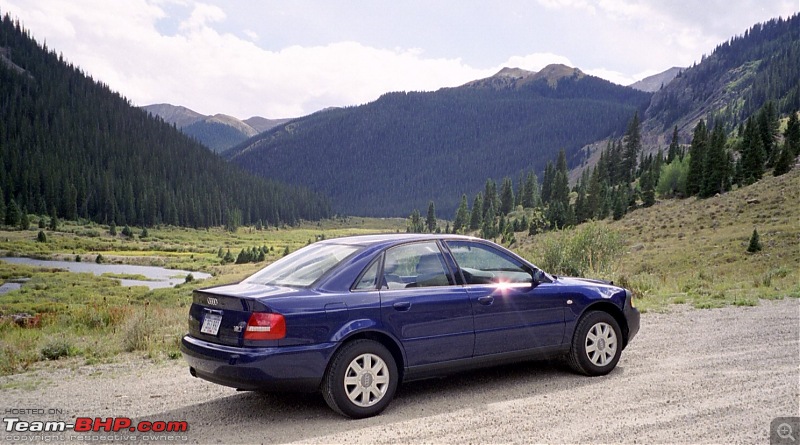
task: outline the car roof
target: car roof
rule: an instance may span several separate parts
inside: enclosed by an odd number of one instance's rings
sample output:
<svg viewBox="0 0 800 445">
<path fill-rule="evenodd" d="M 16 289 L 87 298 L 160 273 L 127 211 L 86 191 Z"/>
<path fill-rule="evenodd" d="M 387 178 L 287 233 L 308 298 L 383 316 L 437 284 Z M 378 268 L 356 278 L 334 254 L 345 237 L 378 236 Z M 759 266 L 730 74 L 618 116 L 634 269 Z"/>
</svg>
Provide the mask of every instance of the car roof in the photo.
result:
<svg viewBox="0 0 800 445">
<path fill-rule="evenodd" d="M 479 240 L 479 238 L 461 235 L 447 234 L 428 234 L 406 233 L 390 233 L 388 234 L 358 235 L 327 239 L 322 243 L 352 245 L 366 247 L 370 246 L 400 244 L 406 242 L 430 240 L 441 240 L 445 239 L 450 240 L 456 239 L 463 240 Z"/>
</svg>

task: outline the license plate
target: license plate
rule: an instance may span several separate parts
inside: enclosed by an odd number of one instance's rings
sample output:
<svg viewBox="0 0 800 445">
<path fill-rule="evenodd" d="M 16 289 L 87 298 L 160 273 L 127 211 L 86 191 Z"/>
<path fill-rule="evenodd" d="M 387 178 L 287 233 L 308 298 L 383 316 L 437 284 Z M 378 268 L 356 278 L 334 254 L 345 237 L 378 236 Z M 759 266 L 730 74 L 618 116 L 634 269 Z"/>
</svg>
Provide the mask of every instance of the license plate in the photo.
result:
<svg viewBox="0 0 800 445">
<path fill-rule="evenodd" d="M 206 314 L 203 321 L 201 329 L 201 333 L 212 335 L 217 335 L 222 319 L 222 315 L 214 314 Z"/>
</svg>

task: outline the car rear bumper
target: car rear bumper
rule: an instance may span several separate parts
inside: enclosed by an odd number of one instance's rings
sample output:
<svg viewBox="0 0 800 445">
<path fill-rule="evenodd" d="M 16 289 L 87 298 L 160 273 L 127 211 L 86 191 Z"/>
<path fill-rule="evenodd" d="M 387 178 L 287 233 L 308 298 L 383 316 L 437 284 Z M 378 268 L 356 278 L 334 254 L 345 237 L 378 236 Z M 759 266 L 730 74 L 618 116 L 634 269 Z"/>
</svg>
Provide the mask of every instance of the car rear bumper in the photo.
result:
<svg viewBox="0 0 800 445">
<path fill-rule="evenodd" d="M 181 350 L 190 367 L 190 373 L 194 376 L 211 382 L 244 390 L 289 391 L 316 391 L 319 387 L 330 357 L 336 347 L 336 343 L 331 343 L 303 346 L 261 348 L 247 347 L 235 347 L 210 343 L 187 335 L 182 338 Z"/>
</svg>

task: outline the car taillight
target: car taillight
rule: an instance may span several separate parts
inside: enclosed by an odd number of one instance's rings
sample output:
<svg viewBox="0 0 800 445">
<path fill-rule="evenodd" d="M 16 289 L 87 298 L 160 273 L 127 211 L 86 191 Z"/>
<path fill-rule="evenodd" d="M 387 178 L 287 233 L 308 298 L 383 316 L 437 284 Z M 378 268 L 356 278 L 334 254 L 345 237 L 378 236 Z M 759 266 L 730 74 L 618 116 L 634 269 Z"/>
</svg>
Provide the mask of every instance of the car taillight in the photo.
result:
<svg viewBox="0 0 800 445">
<path fill-rule="evenodd" d="M 244 340 L 275 340 L 284 338 L 286 334 L 286 328 L 284 316 L 276 313 L 253 312 L 248 321 L 244 333 Z"/>
</svg>

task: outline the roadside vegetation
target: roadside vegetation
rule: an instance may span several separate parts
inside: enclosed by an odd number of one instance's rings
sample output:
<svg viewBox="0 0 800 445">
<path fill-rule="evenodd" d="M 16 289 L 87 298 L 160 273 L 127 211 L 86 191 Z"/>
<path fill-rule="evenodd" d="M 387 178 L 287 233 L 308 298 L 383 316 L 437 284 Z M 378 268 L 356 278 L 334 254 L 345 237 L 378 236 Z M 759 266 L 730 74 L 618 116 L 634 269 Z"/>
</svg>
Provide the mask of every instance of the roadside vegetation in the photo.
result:
<svg viewBox="0 0 800 445">
<path fill-rule="evenodd" d="M 530 236 L 518 233 L 516 250 L 538 265 L 556 274 L 572 274 L 609 280 L 633 290 L 637 307 L 644 311 L 664 311 L 674 304 L 687 304 L 697 308 L 714 308 L 728 305 L 755 306 L 760 299 L 800 298 L 800 169 L 795 169 L 779 178 L 767 175 L 759 182 L 713 198 L 657 201 L 652 207 L 635 210 L 618 221 L 608 220 L 587 223 L 573 228 Z M 753 231 L 757 230 L 761 251 L 749 252 Z"/>
<path fill-rule="evenodd" d="M 242 227 L 234 232 L 222 228 L 191 229 L 168 226 L 149 228 L 145 238 L 141 237 L 141 229 L 131 228 L 132 235 L 112 234 L 112 227 L 88 222 L 61 221 L 56 230 L 38 229 L 36 217 L 32 215 L 32 227 L 27 230 L 0 230 L 0 256 L 25 256 L 46 259 L 95 262 L 99 256 L 106 263 L 150 265 L 208 272 L 214 276 L 206 280 L 190 280 L 174 288 L 151 290 L 144 286 L 121 286 L 117 278 L 141 278 L 125 274 L 107 274 L 102 276 L 0 262 L 0 282 L 22 281 L 22 288 L 0 295 L 0 375 L 15 373 L 65 358 L 75 358 L 69 363 L 91 363 L 111 360 L 121 353 L 133 353 L 153 361 L 180 358 L 179 342 L 186 329 L 186 317 L 193 289 L 238 281 L 284 254 L 320 239 L 349 235 L 397 231 L 405 227 L 404 219 L 341 218 L 281 228 Z M 257 245 L 267 248 L 263 261 L 238 264 L 220 259 L 219 250 L 230 251 L 235 257 Z M 44 230 L 47 239 L 44 243 L 37 239 L 39 230 Z"/>
</svg>

